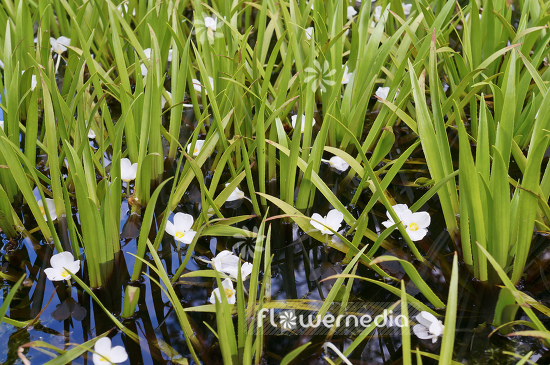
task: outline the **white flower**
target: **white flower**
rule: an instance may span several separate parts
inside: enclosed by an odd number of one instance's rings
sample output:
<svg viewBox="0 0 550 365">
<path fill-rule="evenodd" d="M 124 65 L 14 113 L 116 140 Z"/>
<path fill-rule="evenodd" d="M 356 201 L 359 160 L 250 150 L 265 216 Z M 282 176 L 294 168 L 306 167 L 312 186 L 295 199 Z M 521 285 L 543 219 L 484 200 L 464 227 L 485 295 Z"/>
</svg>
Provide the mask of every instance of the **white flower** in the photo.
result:
<svg viewBox="0 0 550 365">
<path fill-rule="evenodd" d="M 382 6 L 376 6 L 373 13 L 375 22 L 379 22 L 382 12 Z"/>
<path fill-rule="evenodd" d="M 204 19 L 204 23 L 205 27 L 213 31 L 216 31 L 217 25 L 217 23 L 216 18 L 210 17 L 205 17 Z"/>
<path fill-rule="evenodd" d="M 297 119 L 297 115 L 293 115 L 291 118 L 291 124 L 294 129 L 296 127 Z M 305 115 L 302 115 L 301 132 L 302 134 L 304 131 L 306 122 Z M 316 120 L 312 119 L 312 126 L 315 125 L 315 121 Z"/>
<path fill-rule="evenodd" d="M 376 90 L 375 95 L 377 96 L 382 99 L 383 99 L 387 100 L 389 92 L 390 92 L 390 87 L 380 87 Z M 397 91 L 393 99 L 395 100 L 399 94 L 399 91 Z M 380 100 L 376 100 L 379 102 L 380 102 Z"/>
<path fill-rule="evenodd" d="M 336 231 L 340 228 L 342 221 L 344 217 L 343 213 L 335 209 L 331 209 L 325 217 L 322 217 L 319 213 L 314 213 L 311 218 L 310 222 L 315 229 L 319 230 L 323 234 L 332 234 L 329 228 Z"/>
<path fill-rule="evenodd" d="M 348 6 L 347 9 L 347 17 L 348 19 L 352 19 L 357 13 L 353 6 Z"/>
<path fill-rule="evenodd" d="M 348 84 L 351 79 L 351 78 L 353 75 L 353 73 L 349 72 L 348 71 L 348 67 L 347 64 L 344 68 L 344 73 L 342 77 L 342 84 Z"/>
<path fill-rule="evenodd" d="M 212 260 L 212 264 L 217 271 L 225 273 L 233 278 L 237 279 L 238 275 L 238 264 L 240 259 L 230 251 L 224 250 L 216 255 L 216 257 Z M 252 273 L 253 265 L 247 262 L 246 262 L 241 265 L 241 271 L 242 281 L 246 280 L 248 276 Z"/>
<path fill-rule="evenodd" d="M 311 40 L 311 37 L 313 33 L 313 27 L 309 27 L 305 29 L 306 38 L 309 40 Z"/>
<path fill-rule="evenodd" d="M 60 54 L 66 51 L 71 42 L 70 38 L 64 37 L 66 36 L 62 36 L 58 38 L 57 39 L 52 37 L 50 38 L 51 50 L 56 53 Z"/>
<path fill-rule="evenodd" d="M 91 139 L 95 139 L 96 137 L 96 135 L 94 131 L 90 128 L 88 132 L 88 138 Z"/>
<path fill-rule="evenodd" d="M 128 183 L 136 178 L 137 172 L 137 163 L 132 164 L 130 160 L 127 158 L 122 158 L 121 161 L 121 179 L 126 182 Z"/>
<path fill-rule="evenodd" d="M 337 156 L 332 156 L 329 160 L 321 159 L 323 162 L 327 163 L 333 168 L 341 172 L 345 171 L 349 168 L 349 164 L 346 162 L 341 158 Z"/>
<path fill-rule="evenodd" d="M 4 64 L 0 59 L 0 68 L 4 69 Z"/>
<path fill-rule="evenodd" d="M 237 187 L 235 189 L 230 195 L 227 199 L 226 202 L 231 202 L 237 200 L 243 199 L 245 196 L 244 192 L 242 191 Z M 225 183 L 226 188 L 229 184 L 230 183 Z"/>
<path fill-rule="evenodd" d="M 443 323 L 430 313 L 425 311 L 421 311 L 421 313 L 416 316 L 416 320 L 420 323 L 413 327 L 413 331 L 418 338 L 423 339 L 431 339 L 433 343 L 437 342 L 438 338 L 443 335 L 444 327 Z"/>
<path fill-rule="evenodd" d="M 199 139 L 195 142 L 195 144 L 192 156 L 194 157 L 198 156 L 204 144 L 205 140 Z M 190 153 L 191 143 L 187 146 L 187 153 Z"/>
<path fill-rule="evenodd" d="M 236 300 L 236 292 L 233 287 L 233 283 L 232 283 L 231 279 L 227 278 L 222 283 L 222 287 L 227 298 L 227 302 L 230 304 L 235 304 Z M 217 288 L 213 290 L 213 291 L 210 298 L 210 303 L 215 304 L 216 298 L 219 303 L 223 302 L 222 301 L 220 294 L 220 288 Z"/>
<path fill-rule="evenodd" d="M 194 219 L 191 215 L 179 212 L 175 214 L 173 221 L 174 223 L 167 221 L 165 229 L 166 232 L 171 235 L 177 240 L 185 244 L 190 244 L 195 236 L 197 232 L 191 229 Z"/>
<path fill-rule="evenodd" d="M 151 48 L 147 48 L 143 50 L 144 53 L 146 57 L 146 59 L 150 60 L 151 56 Z"/>
<path fill-rule="evenodd" d="M 74 260 L 74 256 L 69 252 L 61 252 L 51 257 L 50 262 L 51 268 L 44 269 L 45 275 L 46 273 L 48 279 L 52 281 L 70 280 L 71 278 L 69 271 L 74 274 L 78 272 L 80 268 L 80 260 Z"/>
<path fill-rule="evenodd" d="M 412 213 L 406 204 L 399 204 L 392 206 L 397 216 L 405 227 L 407 233 L 412 241 L 418 241 L 425 237 L 428 231 L 427 228 L 431 221 L 429 213 L 425 212 L 420 212 Z M 395 224 L 389 213 L 387 211 L 388 221 L 382 222 L 383 225 L 387 228 Z"/>
<path fill-rule="evenodd" d="M 388 100 L 387 99 L 390 89 L 389 87 L 379 87 L 374 94 L 382 99 Z"/>
<path fill-rule="evenodd" d="M 57 219 L 57 215 L 55 206 L 54 201 L 53 199 L 45 198 L 48 211 L 50 212 L 50 215 L 53 222 Z M 38 205 L 43 216 L 46 221 L 46 214 L 42 200 L 38 200 Z"/>
<path fill-rule="evenodd" d="M 206 16 L 203 13 L 202 18 L 197 16 L 194 20 L 194 31 L 196 35 L 197 40 L 202 43 L 206 41 L 213 42 L 215 38 L 219 38 L 223 37 L 223 33 L 221 30 L 224 24 L 224 21 L 220 19 L 220 20 L 214 17 Z"/>
<path fill-rule="evenodd" d="M 169 49 L 167 59 L 168 62 L 171 62 L 172 60 L 172 56 L 173 50 L 171 49 Z"/>
<path fill-rule="evenodd" d="M 0 129 L 4 130 L 4 121 L 2 120 L 0 120 Z"/>
<path fill-rule="evenodd" d="M 198 79 L 192 79 L 193 88 L 198 92 L 201 93 L 203 88 Z M 214 89 L 214 81 L 212 77 L 208 77 L 212 89 Z M 207 92 L 206 88 L 205 91 L 205 95 L 208 95 Z"/>
<path fill-rule="evenodd" d="M 144 76 L 145 77 L 148 73 L 148 69 L 146 65 L 142 62 L 140 64 L 141 72 L 142 76 Z M 143 50 L 146 59 L 150 60 L 151 58 L 151 48 L 148 48 Z"/>
<path fill-rule="evenodd" d="M 408 17 L 410 14 L 412 7 L 412 2 L 411 4 L 407 4 L 403 3 L 402 5 L 405 16 Z"/>
<path fill-rule="evenodd" d="M 167 101 L 164 97 L 165 96 L 161 95 L 161 108 L 164 108 Z M 171 100 L 171 93 L 168 91 L 166 91 L 166 92 L 170 98 Z"/>
<path fill-rule="evenodd" d="M 128 358 L 128 354 L 123 346 L 119 346 L 111 347 L 111 339 L 107 337 L 103 337 L 95 343 L 94 348 L 93 361 L 94 365 L 101 365 L 113 363 L 115 364 L 125 362 Z"/>
<path fill-rule="evenodd" d="M 148 69 L 146 65 L 142 62 L 140 65 L 141 73 L 144 78 L 147 75 L 148 71 Z"/>
</svg>

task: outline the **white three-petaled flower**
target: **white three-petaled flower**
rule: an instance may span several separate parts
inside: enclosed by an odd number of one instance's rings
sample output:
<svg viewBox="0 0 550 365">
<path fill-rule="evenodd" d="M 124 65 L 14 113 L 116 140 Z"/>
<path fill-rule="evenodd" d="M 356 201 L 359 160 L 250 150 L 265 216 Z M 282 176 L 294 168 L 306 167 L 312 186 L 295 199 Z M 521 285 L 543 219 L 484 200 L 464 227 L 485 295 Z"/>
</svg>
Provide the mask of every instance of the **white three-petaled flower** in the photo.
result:
<svg viewBox="0 0 550 365">
<path fill-rule="evenodd" d="M 227 278 L 222 283 L 222 288 L 225 295 L 229 304 L 235 304 L 236 300 L 236 292 L 234 289 L 231 279 Z M 220 289 L 219 287 L 215 289 L 214 289 L 211 295 L 210 299 L 210 303 L 215 304 L 216 299 L 219 303 L 223 303 L 220 294 Z"/>
<path fill-rule="evenodd" d="M 121 179 L 126 182 L 128 183 L 136 178 L 137 172 L 137 163 L 132 164 L 130 160 L 127 158 L 122 158 L 121 161 Z"/>
<path fill-rule="evenodd" d="M 349 164 L 344 160 L 341 158 L 337 156 L 333 156 L 328 160 L 322 159 L 320 160 L 326 163 L 327 163 L 333 168 L 341 172 L 345 171 L 349 168 Z"/>
<path fill-rule="evenodd" d="M 357 13 L 357 12 L 353 6 L 348 6 L 347 9 L 347 17 L 348 19 L 352 19 Z"/>
<path fill-rule="evenodd" d="M 353 75 L 353 73 L 352 72 L 348 72 L 348 67 L 347 64 L 344 68 L 344 73 L 342 77 L 342 84 L 348 84 L 351 79 L 351 78 Z"/>
<path fill-rule="evenodd" d="M 235 189 L 226 200 L 226 202 L 229 202 L 242 199 L 246 196 L 245 195 L 243 191 L 242 191 L 237 187 Z M 229 184 L 230 183 L 225 183 L 226 188 Z"/>
<path fill-rule="evenodd" d="M 403 2 L 402 7 L 405 15 L 407 18 L 410 14 L 412 8 L 412 4 L 404 4 Z"/>
<path fill-rule="evenodd" d="M 197 139 L 199 140 L 196 140 L 192 156 L 194 157 L 198 156 L 204 144 L 205 140 Z M 191 142 L 187 147 L 187 153 L 190 153 L 191 146 Z"/>
<path fill-rule="evenodd" d="M 331 229 L 336 231 L 340 228 L 342 220 L 344 219 L 344 214 L 336 209 L 331 209 L 325 217 L 322 217 L 319 213 L 314 213 L 311 218 L 310 222 L 315 229 L 319 230 L 323 234 L 332 234 Z"/>
<path fill-rule="evenodd" d="M 56 220 L 57 216 L 54 200 L 53 199 L 45 198 L 48 211 L 49 211 L 52 221 Z M 38 200 L 38 205 L 41 212 L 45 220 L 47 220 L 46 217 L 46 213 L 43 202 L 42 200 Z"/>
<path fill-rule="evenodd" d="M 66 36 L 62 36 L 58 38 L 57 39 L 52 37 L 50 38 L 51 50 L 56 53 L 60 54 L 66 51 L 71 42 L 70 38 L 64 37 Z"/>
<path fill-rule="evenodd" d="M 110 364 L 112 363 L 116 364 L 124 362 L 128 359 L 128 354 L 123 346 L 118 346 L 112 347 L 111 339 L 107 337 L 103 337 L 96 342 L 94 346 L 93 363 L 96 365 Z"/>
<path fill-rule="evenodd" d="M 185 244 L 190 244 L 195 236 L 197 232 L 191 229 L 194 219 L 191 215 L 179 212 L 174 215 L 173 223 L 167 220 L 165 231 L 169 234 L 173 236 L 176 240 L 181 242 Z"/>
<path fill-rule="evenodd" d="M 204 24 L 206 28 L 212 30 L 212 31 L 216 31 L 217 27 L 217 22 L 216 18 L 210 17 L 205 17 L 204 20 Z"/>
<path fill-rule="evenodd" d="M 387 99 L 390 89 L 389 87 L 380 87 L 376 90 L 375 95 L 377 96 L 382 99 L 388 100 Z"/>
<path fill-rule="evenodd" d="M 46 273 L 48 279 L 52 281 L 70 280 L 71 278 L 69 271 L 74 274 L 78 272 L 80 268 L 80 260 L 74 260 L 74 256 L 69 252 L 62 252 L 52 256 L 50 260 L 51 268 L 44 269 L 45 275 Z"/>
<path fill-rule="evenodd" d="M 420 323 L 413 327 L 413 331 L 418 338 L 423 339 L 431 339 L 433 343 L 437 342 L 438 338 L 443 335 L 444 327 L 443 323 L 430 313 L 425 311 L 421 311 L 421 313 L 416 316 L 416 320 Z"/>
<path fill-rule="evenodd" d="M 233 278 L 237 279 L 238 275 L 238 265 L 240 258 L 235 255 L 231 252 L 227 250 L 224 250 L 216 255 L 212 260 L 212 264 L 217 271 L 225 273 Z M 247 278 L 252 272 L 253 265 L 247 262 L 246 262 L 241 265 L 241 274 L 243 282 Z"/>
<path fill-rule="evenodd" d="M 394 211 L 399 219 L 405 227 L 407 233 L 412 241 L 418 241 L 425 237 L 428 231 L 427 228 L 431 221 L 430 215 L 426 212 L 418 212 L 414 213 L 408 209 L 407 204 L 398 204 L 393 206 Z M 381 223 L 387 228 L 395 224 L 389 212 L 387 212 L 388 220 Z"/>
</svg>

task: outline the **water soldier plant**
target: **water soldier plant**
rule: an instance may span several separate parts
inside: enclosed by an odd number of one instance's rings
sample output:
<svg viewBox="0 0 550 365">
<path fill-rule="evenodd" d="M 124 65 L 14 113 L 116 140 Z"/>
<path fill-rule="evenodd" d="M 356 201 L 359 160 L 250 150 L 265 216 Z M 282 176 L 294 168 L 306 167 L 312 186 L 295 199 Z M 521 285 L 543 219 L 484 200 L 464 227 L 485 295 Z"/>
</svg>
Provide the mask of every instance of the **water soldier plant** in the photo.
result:
<svg viewBox="0 0 550 365">
<path fill-rule="evenodd" d="M 416 363 L 548 363 L 550 336 L 546 271 L 549 266 L 550 176 L 548 149 L 550 144 L 549 47 L 550 3 L 533 0 L 453 0 L 377 1 L 334 0 L 230 1 L 168 0 L 164 1 L 0 0 L 0 231 L 4 292 L 0 312 L 0 337 L 5 340 L 0 362 L 64 364 L 72 362 L 165 364 Z M 378 318 L 346 332 L 338 316 L 358 316 L 372 304 Z"/>
</svg>

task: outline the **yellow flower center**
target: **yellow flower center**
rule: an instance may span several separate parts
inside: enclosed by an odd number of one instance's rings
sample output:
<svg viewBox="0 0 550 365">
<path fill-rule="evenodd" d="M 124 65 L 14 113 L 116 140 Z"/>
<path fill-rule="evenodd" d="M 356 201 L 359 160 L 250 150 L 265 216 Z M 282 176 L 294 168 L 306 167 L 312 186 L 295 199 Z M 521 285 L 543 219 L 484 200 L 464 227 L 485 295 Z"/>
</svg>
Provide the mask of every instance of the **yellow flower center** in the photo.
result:
<svg viewBox="0 0 550 365">
<path fill-rule="evenodd" d="M 225 294 L 227 298 L 231 298 L 229 297 L 233 296 L 234 291 L 232 289 L 226 288 L 225 290 Z"/>
<path fill-rule="evenodd" d="M 177 238 L 181 238 L 184 237 L 185 233 L 180 231 L 177 231 L 175 235 Z"/>
<path fill-rule="evenodd" d="M 105 355 L 102 355 L 102 357 L 100 357 L 100 362 L 111 363 L 113 362 L 111 362 L 109 357 Z"/>
<path fill-rule="evenodd" d="M 43 206 L 38 207 L 40 208 L 40 211 L 42 215 L 45 215 L 46 214 L 45 210 Z"/>
<path fill-rule="evenodd" d="M 409 229 L 412 231 L 416 231 L 420 228 L 419 227 L 416 223 L 412 223 L 409 225 Z"/>
<path fill-rule="evenodd" d="M 195 155 L 199 153 L 199 151 L 196 147 L 194 150 L 194 153 Z"/>
<path fill-rule="evenodd" d="M 70 277 L 70 275 L 68 271 L 66 270 L 65 270 L 61 272 L 61 276 L 65 279 L 69 277 Z"/>
</svg>

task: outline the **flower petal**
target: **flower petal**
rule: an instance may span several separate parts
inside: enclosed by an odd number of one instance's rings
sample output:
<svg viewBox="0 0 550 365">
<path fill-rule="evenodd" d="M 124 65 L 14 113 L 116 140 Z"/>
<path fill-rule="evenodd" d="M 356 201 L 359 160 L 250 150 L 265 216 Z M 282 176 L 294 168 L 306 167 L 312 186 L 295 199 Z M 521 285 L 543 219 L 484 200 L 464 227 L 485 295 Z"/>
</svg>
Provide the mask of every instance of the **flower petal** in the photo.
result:
<svg viewBox="0 0 550 365">
<path fill-rule="evenodd" d="M 233 290 L 234 289 L 232 280 L 228 278 L 227 278 L 222 281 L 222 287 L 225 289 L 229 289 Z"/>
<path fill-rule="evenodd" d="M 127 360 L 128 359 L 128 355 L 124 347 L 122 346 L 114 346 L 110 351 L 110 353 L 109 358 L 112 363 L 121 363 Z"/>
<path fill-rule="evenodd" d="M 237 279 L 238 272 L 238 268 L 239 258 L 231 252 L 227 250 L 224 250 L 217 255 L 212 261 L 213 266 L 217 271 L 225 273 Z"/>
<path fill-rule="evenodd" d="M 311 223 L 314 228 L 321 231 L 325 228 L 323 224 L 320 223 L 325 223 L 325 219 L 319 214 L 318 213 L 314 213 L 311 217 L 310 223 Z"/>
<path fill-rule="evenodd" d="M 77 274 L 80 269 L 80 262 L 81 261 L 77 260 L 69 264 L 70 265 L 65 266 L 65 269 L 69 270 L 72 274 Z"/>
<path fill-rule="evenodd" d="M 333 210 L 329 211 L 326 218 L 327 224 L 329 227 L 336 231 L 340 228 L 342 220 L 344 219 L 344 214 L 338 210 L 336 209 L 331 209 Z"/>
<path fill-rule="evenodd" d="M 429 332 L 435 336 L 437 337 L 443 334 L 444 328 L 444 326 L 439 322 L 441 321 L 439 321 L 432 323 L 432 324 L 429 328 Z"/>
<path fill-rule="evenodd" d="M 67 267 L 75 261 L 73 255 L 69 252 L 65 251 L 63 252 L 62 252 L 52 256 L 50 260 L 50 264 L 54 269 L 61 270 L 61 271 L 66 267 Z"/>
<path fill-rule="evenodd" d="M 424 211 L 422 212 L 417 212 L 412 214 L 412 221 L 413 221 L 421 228 L 426 228 L 430 225 L 431 221 L 430 214 Z"/>
<path fill-rule="evenodd" d="M 407 205 L 408 204 L 397 204 L 393 206 L 392 207 L 397 215 L 399 216 L 404 213 L 408 211 L 410 211 Z"/>
<path fill-rule="evenodd" d="M 388 228 L 395 224 L 391 218 L 387 221 L 382 222 L 382 226 L 383 225 L 387 228 Z"/>
<path fill-rule="evenodd" d="M 173 236 L 175 236 L 175 228 L 173 223 L 169 221 L 166 222 L 165 232 Z"/>
<path fill-rule="evenodd" d="M 192 230 L 188 230 L 190 231 L 185 232 L 185 234 L 180 241 L 185 244 L 191 244 L 197 232 Z"/>
<path fill-rule="evenodd" d="M 434 315 L 430 313 L 425 311 L 422 311 L 415 317 L 417 321 L 428 329 L 431 325 L 431 324 L 435 322 L 437 324 L 438 320 Z"/>
<path fill-rule="evenodd" d="M 174 219 L 174 224 L 176 232 L 179 231 L 184 232 L 184 233 L 189 231 L 193 224 L 194 220 L 193 216 L 188 214 L 179 212 L 175 214 Z"/>
<path fill-rule="evenodd" d="M 131 161 L 127 158 L 122 158 L 120 162 L 121 166 L 121 171 L 128 170 L 132 164 L 131 165 Z"/>
<path fill-rule="evenodd" d="M 46 268 L 44 271 L 44 272 L 47 276 L 47 278 L 51 281 L 60 281 L 65 280 L 62 276 L 60 270 L 52 268 Z"/>
<path fill-rule="evenodd" d="M 209 298 L 210 303 L 215 304 L 216 298 L 217 300 L 217 301 L 221 303 L 220 290 L 221 289 L 217 288 L 213 290 L 211 294 L 210 299 Z"/>
<path fill-rule="evenodd" d="M 111 350 L 111 339 L 108 337 L 103 337 L 96 342 L 94 346 L 94 351 L 102 355 L 106 355 L 108 356 Z"/>
<path fill-rule="evenodd" d="M 406 229 L 407 234 L 408 234 L 412 241 L 417 241 L 421 240 L 425 237 L 428 232 L 428 230 L 424 228 L 419 228 L 418 230 L 414 231 L 410 230 L 408 226 Z"/>
<path fill-rule="evenodd" d="M 245 281 L 252 272 L 253 268 L 253 265 L 250 263 L 246 262 L 241 265 L 241 272 L 242 280 Z"/>
<path fill-rule="evenodd" d="M 426 327 L 420 324 L 418 324 L 413 327 L 413 331 L 416 336 L 421 339 L 428 339 L 432 338 L 432 335 L 431 335 Z"/>
</svg>

